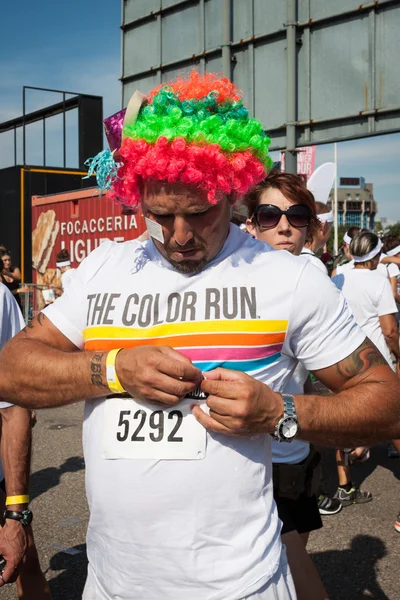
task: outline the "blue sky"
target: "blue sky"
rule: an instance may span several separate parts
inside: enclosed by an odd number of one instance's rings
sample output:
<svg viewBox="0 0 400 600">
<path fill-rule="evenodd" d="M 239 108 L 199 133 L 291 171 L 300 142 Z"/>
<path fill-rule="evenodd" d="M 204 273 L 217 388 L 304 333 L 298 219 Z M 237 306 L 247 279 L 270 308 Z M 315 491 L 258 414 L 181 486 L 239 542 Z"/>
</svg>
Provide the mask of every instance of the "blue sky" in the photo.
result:
<svg viewBox="0 0 400 600">
<path fill-rule="evenodd" d="M 67 3 L 45 0 L 8 2 L 6 14 L 2 21 L 0 41 L 0 118 L 1 122 L 22 114 L 22 86 L 26 85 L 69 90 L 75 92 L 103 95 L 104 100 L 104 115 L 108 116 L 121 108 L 121 86 L 119 80 L 121 73 L 121 0 L 71 0 Z M 400 220 L 400 134 L 394 134 L 338 144 L 338 176 L 364 176 L 366 181 L 374 183 L 374 194 L 379 206 L 379 216 L 395 221 Z M 47 125 L 48 164 L 61 165 L 61 149 L 58 143 L 61 131 L 61 118 L 55 117 Z M 42 162 L 41 130 L 38 124 L 28 128 L 27 143 L 27 162 Z M 68 118 L 67 158 L 70 166 L 75 166 L 76 155 L 74 134 L 76 130 L 76 115 L 69 113 Z M 3 133 L 0 137 L 0 168 L 11 165 L 13 160 L 12 135 Z M 32 110 L 59 100 L 57 96 L 29 92 L 27 110 Z M 316 165 L 333 159 L 333 145 L 317 147 Z"/>
</svg>

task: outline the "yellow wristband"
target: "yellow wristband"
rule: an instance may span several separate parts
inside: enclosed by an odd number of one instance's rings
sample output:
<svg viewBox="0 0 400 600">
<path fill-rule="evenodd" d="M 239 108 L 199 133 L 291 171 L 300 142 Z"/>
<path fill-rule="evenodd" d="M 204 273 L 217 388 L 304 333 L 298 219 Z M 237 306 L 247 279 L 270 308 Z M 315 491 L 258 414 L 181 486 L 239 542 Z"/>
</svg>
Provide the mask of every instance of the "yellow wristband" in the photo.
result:
<svg viewBox="0 0 400 600">
<path fill-rule="evenodd" d="M 122 386 L 118 378 L 116 371 L 115 364 L 117 355 L 123 348 L 117 348 L 119 349 L 114 349 L 108 352 L 106 359 L 106 377 L 108 386 L 111 391 L 115 393 L 125 393 L 126 391 Z"/>
<path fill-rule="evenodd" d="M 6 499 L 6 506 L 15 505 L 29 504 L 29 495 L 17 495 L 15 496 L 7 496 Z"/>
</svg>

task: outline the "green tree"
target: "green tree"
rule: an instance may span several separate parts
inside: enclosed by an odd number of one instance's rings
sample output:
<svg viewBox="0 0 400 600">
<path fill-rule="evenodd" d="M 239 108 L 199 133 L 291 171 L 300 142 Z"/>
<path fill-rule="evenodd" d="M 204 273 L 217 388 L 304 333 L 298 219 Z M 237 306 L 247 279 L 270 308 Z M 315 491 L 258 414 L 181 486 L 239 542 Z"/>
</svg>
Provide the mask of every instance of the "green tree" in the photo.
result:
<svg viewBox="0 0 400 600">
<path fill-rule="evenodd" d="M 338 243 L 339 249 L 343 241 L 343 237 L 346 232 L 348 228 L 348 226 L 344 225 L 342 225 L 338 227 Z M 328 239 L 327 248 L 329 253 L 333 255 L 334 253 L 334 230 L 332 227 L 332 231 L 329 241 Z"/>
<path fill-rule="evenodd" d="M 400 222 L 398 222 L 394 224 L 387 227 L 385 231 L 385 234 L 394 236 L 398 238 L 400 238 Z"/>
<path fill-rule="evenodd" d="M 385 227 L 383 226 L 381 221 L 375 221 L 374 226 L 374 233 L 378 235 L 384 235 L 385 231 Z"/>
</svg>

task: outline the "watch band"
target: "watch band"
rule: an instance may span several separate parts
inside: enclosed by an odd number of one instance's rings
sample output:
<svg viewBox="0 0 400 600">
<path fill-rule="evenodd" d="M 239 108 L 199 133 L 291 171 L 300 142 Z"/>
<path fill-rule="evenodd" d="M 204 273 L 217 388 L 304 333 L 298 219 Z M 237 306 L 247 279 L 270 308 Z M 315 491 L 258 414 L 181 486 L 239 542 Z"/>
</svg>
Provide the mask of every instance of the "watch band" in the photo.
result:
<svg viewBox="0 0 400 600">
<path fill-rule="evenodd" d="M 284 422 L 288 419 L 294 419 L 298 425 L 298 420 L 296 411 L 294 398 L 292 395 L 284 393 L 280 393 L 283 401 L 283 416 L 277 423 L 274 431 L 271 435 L 276 441 L 283 442 L 291 442 L 293 438 L 289 439 L 286 437 L 281 435 L 281 427 Z"/>
<path fill-rule="evenodd" d="M 23 526 L 27 526 L 28 525 L 32 522 L 33 516 L 32 511 L 28 509 L 27 510 L 21 511 L 15 511 L 5 510 L 3 517 L 5 519 L 10 519 L 20 521 Z"/>
<path fill-rule="evenodd" d="M 293 417 L 297 419 L 297 415 L 295 405 L 294 399 L 292 395 L 284 393 L 280 393 L 283 399 L 284 405 L 284 416 L 287 417 Z"/>
</svg>

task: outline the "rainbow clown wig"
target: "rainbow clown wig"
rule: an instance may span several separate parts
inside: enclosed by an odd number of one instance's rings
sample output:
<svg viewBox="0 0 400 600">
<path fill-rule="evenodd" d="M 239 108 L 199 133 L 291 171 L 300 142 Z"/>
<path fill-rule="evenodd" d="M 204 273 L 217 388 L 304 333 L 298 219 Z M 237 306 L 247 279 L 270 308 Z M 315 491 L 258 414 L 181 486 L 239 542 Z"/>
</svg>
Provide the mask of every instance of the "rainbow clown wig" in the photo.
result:
<svg viewBox="0 0 400 600">
<path fill-rule="evenodd" d="M 251 118 L 243 104 L 240 90 L 226 78 L 210 73 L 203 76 L 194 71 L 186 77 L 180 77 L 153 90 L 146 98 L 133 122 L 124 117 L 124 110 L 105 121 L 106 129 L 112 153 L 108 149 L 89 161 L 89 175 L 95 171 L 100 188 L 109 190 L 113 198 L 122 204 L 137 209 L 141 194 L 142 182 L 146 180 L 157 180 L 173 183 L 178 182 L 195 185 L 207 192 L 208 202 L 215 204 L 222 194 L 236 193 L 239 197 L 264 178 L 272 162 L 268 154 L 270 139 L 264 132 L 261 124 L 257 119 Z"/>
</svg>

